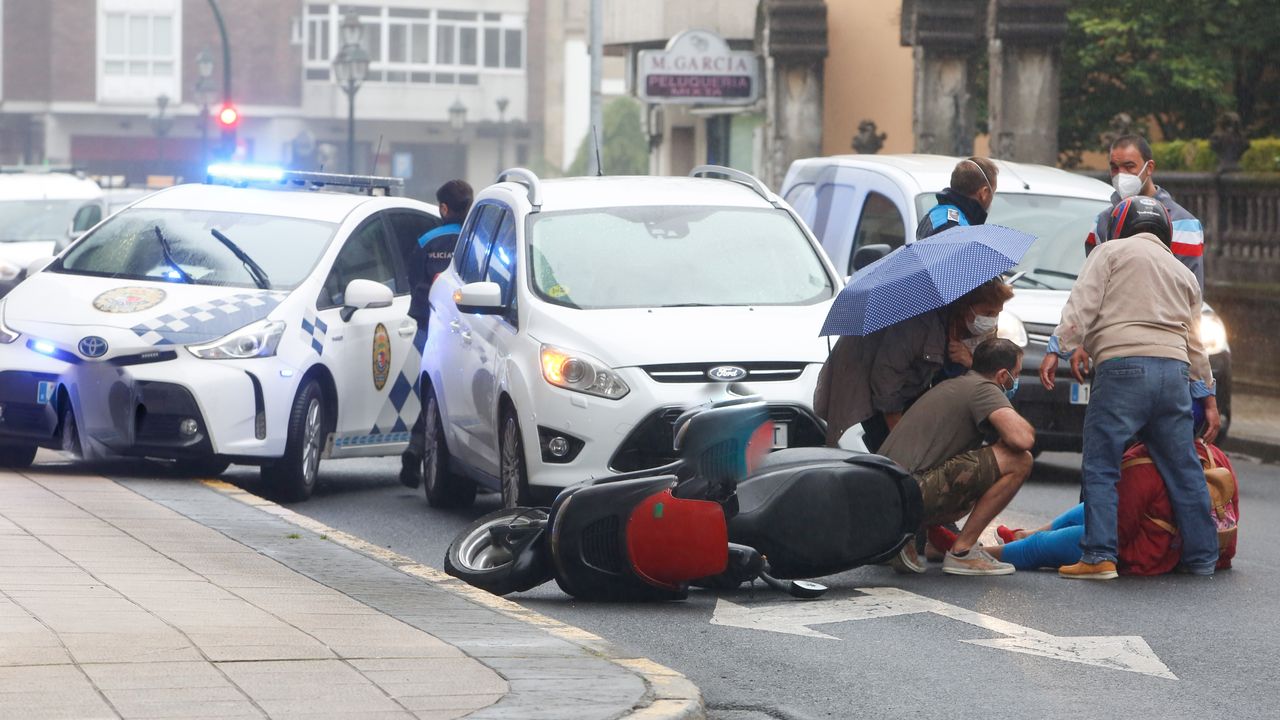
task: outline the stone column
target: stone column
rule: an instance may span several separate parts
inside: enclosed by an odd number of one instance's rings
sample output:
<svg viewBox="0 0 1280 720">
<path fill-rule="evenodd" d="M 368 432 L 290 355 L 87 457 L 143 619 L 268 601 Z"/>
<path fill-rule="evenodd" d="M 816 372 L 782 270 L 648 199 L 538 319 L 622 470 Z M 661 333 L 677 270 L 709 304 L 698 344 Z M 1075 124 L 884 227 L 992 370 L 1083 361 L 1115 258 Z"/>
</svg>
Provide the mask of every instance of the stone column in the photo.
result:
<svg viewBox="0 0 1280 720">
<path fill-rule="evenodd" d="M 1008 160 L 1054 165 L 1058 162 L 1059 99 L 1060 93 L 1060 47 L 1067 30 L 1066 10 L 1069 0 L 990 0 L 987 28 L 990 72 L 989 79 L 989 117 L 991 156 Z"/>
<path fill-rule="evenodd" d="M 765 137 L 761 180 L 770 188 L 779 189 L 792 160 L 822 155 L 824 61 L 827 54 L 827 33 L 826 6 L 824 0 L 761 0 L 758 9 L 756 45 L 764 60 L 763 69 L 765 88 Z"/>
<path fill-rule="evenodd" d="M 975 111 L 973 93 L 973 60 L 982 40 L 986 0 L 904 0 L 902 6 L 902 45 L 913 47 L 914 65 L 913 92 L 913 131 L 915 152 L 965 156 L 972 154 L 975 134 Z"/>
</svg>

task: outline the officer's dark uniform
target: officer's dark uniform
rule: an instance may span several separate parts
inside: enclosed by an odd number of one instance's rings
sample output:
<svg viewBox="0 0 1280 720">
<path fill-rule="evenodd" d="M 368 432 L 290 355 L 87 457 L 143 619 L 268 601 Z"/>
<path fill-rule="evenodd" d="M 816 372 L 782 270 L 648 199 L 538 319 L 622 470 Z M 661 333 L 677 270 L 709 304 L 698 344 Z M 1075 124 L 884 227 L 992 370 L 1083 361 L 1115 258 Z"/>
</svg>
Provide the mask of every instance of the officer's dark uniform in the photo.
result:
<svg viewBox="0 0 1280 720">
<path fill-rule="evenodd" d="M 916 240 L 922 239 L 956 226 L 984 224 L 987 218 L 987 212 L 978 201 L 947 188 L 943 192 L 935 194 L 939 203 L 921 219 L 916 232 Z"/>
</svg>

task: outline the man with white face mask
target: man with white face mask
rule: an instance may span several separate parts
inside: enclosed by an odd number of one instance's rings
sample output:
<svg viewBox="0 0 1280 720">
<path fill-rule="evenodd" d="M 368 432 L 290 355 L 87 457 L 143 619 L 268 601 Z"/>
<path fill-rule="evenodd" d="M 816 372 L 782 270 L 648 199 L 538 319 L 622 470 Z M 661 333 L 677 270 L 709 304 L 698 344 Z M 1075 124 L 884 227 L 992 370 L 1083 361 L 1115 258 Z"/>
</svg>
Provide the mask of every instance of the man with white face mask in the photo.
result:
<svg viewBox="0 0 1280 720">
<path fill-rule="evenodd" d="M 1154 183 L 1153 178 L 1156 168 L 1151 149 L 1146 140 L 1139 135 L 1125 135 L 1114 140 L 1109 149 L 1110 171 L 1115 192 L 1111 199 L 1113 207 L 1125 199 L 1139 195 L 1155 198 L 1166 207 L 1173 222 L 1173 254 L 1195 274 L 1202 292 L 1204 288 L 1203 260 L 1204 234 L 1200 221 L 1176 202 L 1168 192 Z M 1109 240 L 1108 227 L 1111 212 L 1110 208 L 1098 214 L 1095 230 L 1088 235 L 1085 241 L 1086 255 L 1098 244 Z"/>
</svg>

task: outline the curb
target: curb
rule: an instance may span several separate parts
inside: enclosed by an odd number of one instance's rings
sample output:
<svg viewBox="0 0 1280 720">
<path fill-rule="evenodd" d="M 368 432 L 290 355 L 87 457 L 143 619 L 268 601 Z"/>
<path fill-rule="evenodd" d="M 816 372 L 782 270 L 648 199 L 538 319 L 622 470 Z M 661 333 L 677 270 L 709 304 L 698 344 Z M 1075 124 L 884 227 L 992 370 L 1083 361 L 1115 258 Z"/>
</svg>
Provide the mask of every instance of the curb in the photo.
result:
<svg viewBox="0 0 1280 720">
<path fill-rule="evenodd" d="M 706 720 L 706 710 L 700 690 L 681 673 L 644 658 L 625 655 L 609 642 L 594 634 L 532 611 L 514 602 L 471 586 L 438 570 L 302 515 L 223 481 L 202 479 L 202 484 L 241 503 L 252 506 L 354 551 L 513 619 L 535 626 L 559 639 L 576 644 L 590 653 L 632 672 L 645 682 L 649 704 L 633 708 L 621 717 L 633 720 Z"/>
<path fill-rule="evenodd" d="M 1256 458 L 1264 463 L 1280 463 L 1280 443 L 1252 438 L 1247 438 L 1229 435 L 1221 447 L 1227 452 L 1236 452 Z"/>
</svg>

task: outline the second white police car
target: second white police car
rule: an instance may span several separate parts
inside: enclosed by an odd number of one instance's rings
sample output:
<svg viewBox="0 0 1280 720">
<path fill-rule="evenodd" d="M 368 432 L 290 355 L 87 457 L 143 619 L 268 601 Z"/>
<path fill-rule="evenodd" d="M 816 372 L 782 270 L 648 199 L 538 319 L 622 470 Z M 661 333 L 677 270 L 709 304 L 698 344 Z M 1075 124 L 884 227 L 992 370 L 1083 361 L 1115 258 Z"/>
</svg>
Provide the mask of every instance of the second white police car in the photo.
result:
<svg viewBox="0 0 1280 720">
<path fill-rule="evenodd" d="M 119 456 L 170 458 L 190 473 L 218 474 L 231 462 L 259 465 L 280 498 L 297 501 L 312 493 L 320 458 L 400 453 L 419 407 L 414 385 L 420 361 L 417 324 L 407 316 L 409 293 L 407 258 L 418 237 L 439 223 L 435 206 L 388 194 L 398 179 L 281 172 L 270 167 L 212 167 L 209 178 L 230 184 L 188 184 L 157 192 L 106 220 L 0 301 L 0 466 L 29 465 L 38 447 L 61 448 L 91 459 Z"/>
</svg>

